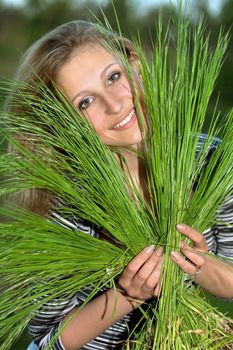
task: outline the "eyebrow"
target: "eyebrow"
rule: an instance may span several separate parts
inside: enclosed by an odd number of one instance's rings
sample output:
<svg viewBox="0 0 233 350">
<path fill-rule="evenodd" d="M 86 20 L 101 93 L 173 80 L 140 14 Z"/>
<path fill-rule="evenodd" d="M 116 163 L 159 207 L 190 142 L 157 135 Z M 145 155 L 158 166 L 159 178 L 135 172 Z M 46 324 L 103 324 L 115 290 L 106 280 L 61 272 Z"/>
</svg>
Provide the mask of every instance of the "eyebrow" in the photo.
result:
<svg viewBox="0 0 233 350">
<path fill-rule="evenodd" d="M 106 72 L 112 65 L 119 64 L 119 62 L 115 61 L 109 64 L 109 65 L 105 67 L 100 76 L 102 79 L 103 77 Z"/>
<path fill-rule="evenodd" d="M 108 69 L 112 66 L 116 64 L 119 64 L 119 62 L 115 61 L 106 66 L 102 72 L 101 72 L 100 76 L 102 79 Z M 74 96 L 71 101 L 73 103 L 77 97 L 78 97 L 83 94 L 88 94 L 88 90 L 83 90 L 81 91 Z"/>
<path fill-rule="evenodd" d="M 72 98 L 71 102 L 73 103 L 77 97 L 78 97 L 83 94 L 88 94 L 88 90 L 82 90 L 82 91 L 78 93 Z"/>
</svg>

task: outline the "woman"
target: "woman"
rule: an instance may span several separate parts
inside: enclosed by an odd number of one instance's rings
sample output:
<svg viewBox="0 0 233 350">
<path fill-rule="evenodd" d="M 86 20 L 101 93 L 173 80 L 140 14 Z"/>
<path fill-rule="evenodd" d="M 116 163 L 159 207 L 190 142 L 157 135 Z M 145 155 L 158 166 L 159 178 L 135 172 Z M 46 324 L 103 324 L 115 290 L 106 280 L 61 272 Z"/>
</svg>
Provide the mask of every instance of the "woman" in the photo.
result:
<svg viewBox="0 0 233 350">
<path fill-rule="evenodd" d="M 33 45 L 26 54 L 18 71 L 17 78 L 31 84 L 37 81 L 38 77 L 50 88 L 54 81 L 74 105 L 90 122 L 94 127 L 101 141 L 106 145 L 118 147 L 130 146 L 139 151 L 142 143 L 143 137 L 139 124 L 134 98 L 128 77 L 120 62 L 119 58 L 109 53 L 103 46 L 99 33 L 93 24 L 81 21 L 74 21 L 63 25 L 47 34 Z M 44 306 L 31 322 L 29 328 L 39 349 L 43 349 L 51 340 L 59 327 L 73 314 L 72 318 L 63 329 L 53 348 L 70 350 L 83 349 L 116 349 L 121 348 L 128 335 L 128 329 L 134 317 L 135 310 L 147 300 L 159 296 L 161 291 L 162 256 L 163 252 L 161 247 L 157 249 L 153 246 L 149 246 L 142 251 L 128 264 L 119 278 L 117 292 L 111 289 L 105 290 L 81 309 L 79 313 L 74 314 L 77 308 L 89 294 L 90 290 L 82 290 L 66 301 L 53 300 Z M 189 227 L 177 225 L 177 229 L 193 241 L 196 248 L 190 248 L 183 243 L 181 250 L 189 259 L 189 263 L 176 253 L 172 253 L 172 259 L 186 272 L 193 276 L 196 282 L 212 292 L 224 297 L 233 297 L 233 285 L 231 294 L 226 293 L 221 284 L 222 269 L 212 274 L 213 269 L 209 262 L 208 258 L 200 253 L 208 251 L 208 247 L 203 236 Z M 142 161 L 132 152 L 125 150 L 123 154 L 127 164 L 124 170 L 129 179 L 134 182 L 139 191 L 146 197 L 147 193 L 147 181 L 145 167 Z M 137 69 L 138 63 L 137 56 L 131 42 L 125 39 L 121 40 L 108 33 L 109 41 L 114 39 L 117 51 L 126 51 L 129 62 L 133 70 L 135 83 L 140 80 Z M 90 224 L 79 222 L 75 225 L 87 233 L 97 237 L 101 237 L 101 232 Z M 30 196 L 28 207 L 40 212 L 39 204 L 43 194 L 34 192 Z M 63 219 L 55 210 L 51 217 L 64 224 Z M 226 275 L 226 280 L 229 284 L 233 276 Z M 114 315 L 112 313 L 115 304 L 116 292 L 117 296 L 117 303 Z M 73 226 L 72 222 L 66 219 L 66 226 Z M 44 193 L 44 199 L 48 195 Z"/>
</svg>

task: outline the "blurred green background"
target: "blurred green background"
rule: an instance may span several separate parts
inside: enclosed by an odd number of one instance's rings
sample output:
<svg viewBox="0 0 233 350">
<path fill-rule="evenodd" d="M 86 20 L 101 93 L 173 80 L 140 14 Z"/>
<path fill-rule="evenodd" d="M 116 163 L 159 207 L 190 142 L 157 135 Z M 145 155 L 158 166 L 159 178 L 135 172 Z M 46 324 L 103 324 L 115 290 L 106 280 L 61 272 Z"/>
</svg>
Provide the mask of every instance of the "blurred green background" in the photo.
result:
<svg viewBox="0 0 233 350">
<path fill-rule="evenodd" d="M 18 62 L 24 50 L 43 34 L 49 30 L 66 21 L 74 19 L 93 19 L 93 14 L 101 20 L 104 18 L 101 13 L 100 4 L 114 30 L 117 27 L 114 12 L 112 6 L 111 1 L 107 0 L 16 0 L 0 0 L 0 80 L 12 77 Z M 163 3 L 164 19 L 165 23 L 169 17 L 169 11 L 168 0 L 113 0 L 118 16 L 123 34 L 129 37 L 135 36 L 138 30 L 146 49 L 150 46 L 149 31 L 155 33 L 154 29 L 159 7 L 152 4 Z M 193 20 L 198 20 L 199 17 L 204 14 L 206 21 L 206 27 L 211 33 L 211 42 L 215 43 L 220 26 L 223 26 L 226 31 L 230 30 L 232 33 L 233 15 L 233 0 L 190 0 L 189 13 Z M 229 44 L 228 51 L 216 88 L 215 98 L 220 92 L 219 107 L 223 112 L 227 111 L 232 104 L 233 94 L 233 36 Z M 218 3 L 217 11 L 211 11 L 208 4 Z M 18 5 L 12 5 L 17 1 Z M 149 2 L 151 6 L 146 6 Z"/>
<path fill-rule="evenodd" d="M 110 1 L 106 0 L 99 1 L 89 0 L 30 0 L 19 0 L 17 5 L 5 0 L 0 0 L 0 83 L 4 80 L 11 78 L 23 53 L 29 45 L 49 30 L 67 21 L 75 19 L 88 19 L 93 20 L 93 14 L 103 22 L 102 9 L 114 29 L 117 29 L 115 17 L 111 2 L 114 3 L 118 16 L 123 34 L 131 38 L 139 32 L 145 49 L 149 51 L 150 45 L 149 33 L 155 33 L 155 25 L 157 16 L 160 9 L 157 4 L 153 6 L 153 1 L 150 1 L 151 6 L 146 6 L 147 1 L 133 0 L 114 0 Z M 218 5 L 216 11 L 212 11 L 208 5 L 212 2 L 205 0 L 195 0 L 190 2 L 188 14 L 195 23 L 204 13 L 206 24 L 206 28 L 211 34 L 211 43 L 215 43 L 220 27 L 223 26 L 224 30 L 233 34 L 232 24 L 233 24 L 233 0 L 218 1 Z M 231 37 L 226 56 L 215 90 L 213 101 L 219 96 L 219 108 L 224 114 L 232 106 L 233 96 L 233 35 Z M 213 297 L 208 296 L 213 303 L 224 312 L 226 312 L 233 317 L 233 303 L 220 301 Z M 12 350 L 25 350 L 30 340 L 26 332 L 12 348 Z M 169 6 L 161 0 L 160 3 L 163 8 L 165 24 L 169 19 L 170 14 Z M 159 2 L 154 1 L 154 5 Z M 211 114 L 211 105 L 209 112 Z"/>
</svg>

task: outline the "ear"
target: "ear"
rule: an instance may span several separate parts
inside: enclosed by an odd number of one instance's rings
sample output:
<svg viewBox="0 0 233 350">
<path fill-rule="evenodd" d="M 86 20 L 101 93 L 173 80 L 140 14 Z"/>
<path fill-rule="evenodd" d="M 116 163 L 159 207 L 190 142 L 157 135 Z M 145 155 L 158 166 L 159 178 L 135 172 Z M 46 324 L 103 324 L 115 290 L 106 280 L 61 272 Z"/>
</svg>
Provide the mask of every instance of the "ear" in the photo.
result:
<svg viewBox="0 0 233 350">
<path fill-rule="evenodd" d="M 132 67 L 136 70 L 137 70 L 138 74 L 140 71 L 140 61 L 137 55 L 135 54 L 131 54 L 129 58 L 129 61 Z"/>
<path fill-rule="evenodd" d="M 141 84 L 142 84 L 141 66 L 141 63 L 139 57 L 136 55 L 132 55 L 129 60 L 131 66 L 133 71 L 138 85 L 142 88 Z"/>
<path fill-rule="evenodd" d="M 142 83 L 141 68 L 141 64 L 139 59 L 137 55 L 133 56 L 129 59 L 130 64 L 132 68 L 133 73 L 138 86 L 140 86 L 142 89 Z"/>
</svg>

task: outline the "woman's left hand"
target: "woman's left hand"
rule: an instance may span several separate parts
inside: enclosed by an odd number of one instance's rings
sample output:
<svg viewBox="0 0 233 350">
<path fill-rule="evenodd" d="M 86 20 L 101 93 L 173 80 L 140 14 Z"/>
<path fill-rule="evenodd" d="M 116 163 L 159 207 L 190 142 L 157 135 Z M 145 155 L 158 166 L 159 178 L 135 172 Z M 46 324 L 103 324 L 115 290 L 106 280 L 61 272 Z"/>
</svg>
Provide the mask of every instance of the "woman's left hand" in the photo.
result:
<svg viewBox="0 0 233 350">
<path fill-rule="evenodd" d="M 196 231 L 196 230 L 185 224 L 178 224 L 176 227 L 179 232 L 183 234 L 190 239 L 194 243 L 194 247 L 191 247 L 183 241 L 180 242 L 181 250 L 184 256 L 183 256 L 177 252 L 172 252 L 171 255 L 172 260 L 185 272 L 192 276 L 196 280 L 200 274 L 201 270 L 205 263 L 205 257 L 202 253 L 208 252 L 208 247 L 204 236 L 200 233 Z"/>
<path fill-rule="evenodd" d="M 176 225 L 178 231 L 186 236 L 195 244 L 191 247 L 181 240 L 181 249 L 182 255 L 177 252 L 172 252 L 171 255 L 172 260 L 186 273 L 188 273 L 201 287 L 214 295 L 222 298 L 233 299 L 233 265 L 219 259 L 212 255 L 204 254 L 208 252 L 208 247 L 204 236 L 203 235 L 187 225 Z"/>
</svg>

